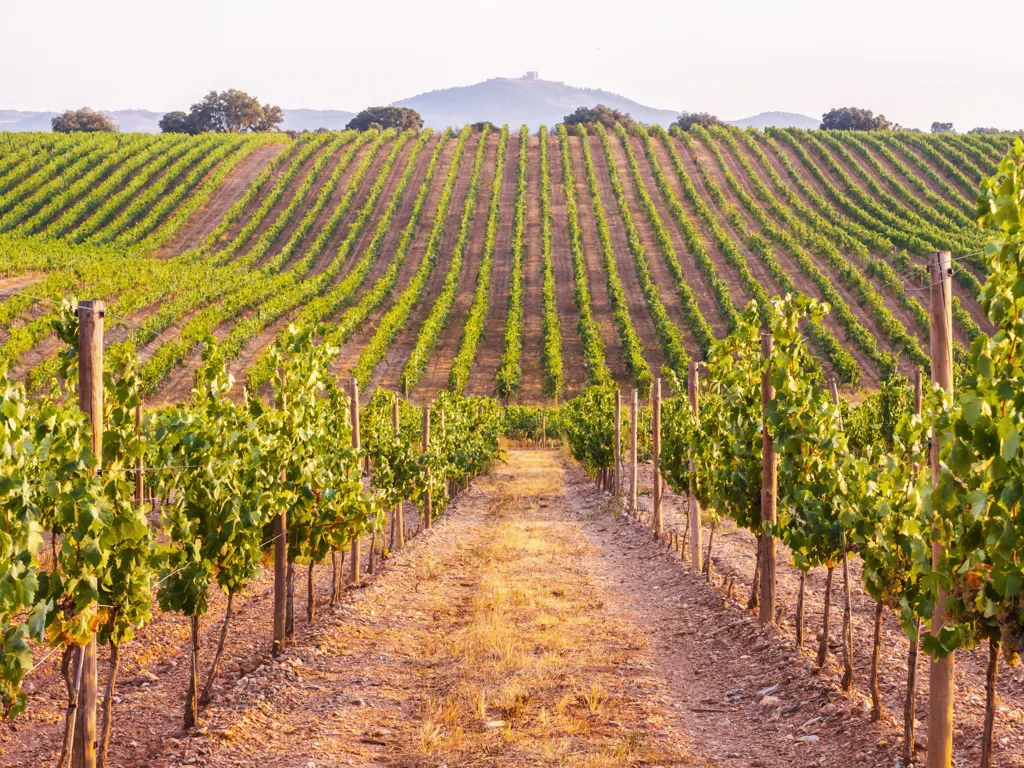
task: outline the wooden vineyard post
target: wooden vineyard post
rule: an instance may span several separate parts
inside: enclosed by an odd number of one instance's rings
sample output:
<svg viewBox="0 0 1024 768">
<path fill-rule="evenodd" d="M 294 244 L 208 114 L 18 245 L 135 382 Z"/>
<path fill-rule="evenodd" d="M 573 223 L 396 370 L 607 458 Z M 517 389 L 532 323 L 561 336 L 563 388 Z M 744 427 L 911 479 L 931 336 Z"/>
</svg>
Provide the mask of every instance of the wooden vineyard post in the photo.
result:
<svg viewBox="0 0 1024 768">
<path fill-rule="evenodd" d="M 397 531 L 398 547 L 404 547 L 405 541 L 405 535 L 403 515 L 403 503 L 400 499 L 393 512 L 393 525 Z M 399 403 L 397 393 L 393 399 L 392 410 L 392 427 L 396 436 L 400 436 Z"/>
<path fill-rule="evenodd" d="M 78 310 L 79 328 L 79 407 L 90 419 L 92 430 L 92 449 L 95 457 L 97 474 L 102 472 L 103 414 L 103 342 L 105 303 L 97 300 L 80 302 Z M 95 634 L 89 643 L 79 648 L 75 676 L 81 680 L 76 706 L 71 768 L 96 768 L 97 648 Z"/>
<path fill-rule="evenodd" d="M 630 451 L 630 460 L 631 464 L 630 475 L 630 512 L 634 517 L 638 515 L 637 504 L 638 464 L 637 448 L 638 438 L 638 420 L 639 410 L 637 389 L 633 387 L 631 395 Z"/>
<path fill-rule="evenodd" d="M 653 400 L 652 436 L 653 446 L 653 516 L 652 524 L 655 537 L 660 537 L 663 531 L 662 511 L 661 509 L 662 495 L 660 465 L 661 433 L 661 379 L 657 378 L 654 383 Z"/>
<path fill-rule="evenodd" d="M 910 643 L 907 668 L 908 672 L 904 709 L 904 743 L 903 756 L 905 765 L 909 764 L 914 761 L 915 747 L 916 694 L 918 657 L 920 638 L 921 621 L 919 617 L 916 622 L 917 638 Z M 919 417 L 922 412 L 923 388 L 923 372 L 919 365 L 914 371 L 914 414 Z"/>
<path fill-rule="evenodd" d="M 350 401 L 351 415 L 352 446 L 358 455 L 360 448 L 359 399 L 359 389 L 358 380 L 353 377 L 350 384 Z M 356 586 L 360 585 L 361 553 L 360 538 L 357 534 L 351 543 L 350 564 L 351 582 Z"/>
<path fill-rule="evenodd" d="M 621 446 L 621 392 L 617 389 L 615 394 L 614 429 L 614 490 L 617 508 L 621 505 L 621 477 L 622 473 L 621 469 L 622 465 Z"/>
<path fill-rule="evenodd" d="M 286 646 L 287 578 L 287 528 L 286 511 L 282 510 L 274 518 L 273 524 L 274 542 L 274 598 L 273 615 L 274 633 L 272 649 L 272 655 L 276 657 L 282 654 Z"/>
<path fill-rule="evenodd" d="M 776 542 L 772 535 L 763 533 L 761 540 L 761 572 L 759 610 L 759 622 L 763 625 L 773 623 L 775 614 L 776 559 Z M 774 524 L 776 520 L 776 463 L 773 439 L 768 428 L 767 422 L 763 416 L 762 427 L 762 466 L 761 515 L 762 523 L 766 522 Z M 771 370 L 767 365 L 762 375 L 761 389 L 762 405 L 762 414 L 766 411 L 770 402 L 774 399 L 774 391 L 770 380 Z M 769 332 L 763 331 L 761 337 L 761 348 L 763 356 L 767 361 L 771 356 L 773 347 L 773 338 Z"/>
<path fill-rule="evenodd" d="M 432 525 L 432 505 L 431 494 L 429 488 L 430 479 L 428 474 L 427 482 L 428 484 L 424 494 L 423 505 L 423 518 L 422 527 L 429 530 Z M 430 438 L 430 405 L 426 403 L 423 407 L 422 442 L 422 447 L 425 454 L 429 450 Z"/>
<path fill-rule="evenodd" d="M 547 448 L 546 425 L 546 412 L 542 411 L 541 439 L 541 443 L 542 447 Z"/>
<path fill-rule="evenodd" d="M 691 454 L 689 461 L 689 471 L 691 476 L 688 499 L 689 513 L 690 547 L 691 566 L 698 574 L 702 569 L 702 534 L 700 510 L 696 497 L 695 489 L 692 477 L 695 468 L 695 464 Z M 688 374 L 688 393 L 690 405 L 695 419 L 699 419 L 699 379 L 698 364 L 692 361 L 689 365 Z"/>
<path fill-rule="evenodd" d="M 933 381 L 946 391 L 951 391 L 953 383 L 952 358 L 951 255 L 949 251 L 932 252 L 929 257 L 931 370 Z M 954 687 L 954 656 L 952 652 L 940 659 L 932 658 L 929 679 L 929 702 L 927 764 L 928 768 L 948 768 L 952 762 Z M 931 625 L 932 636 L 938 635 L 945 621 L 944 608 L 946 592 L 940 588 L 936 588 L 936 596 Z M 931 468 L 933 485 L 938 482 L 940 473 L 939 454 L 939 441 L 933 436 L 931 450 Z M 942 542 L 935 536 L 932 547 L 932 568 L 937 568 L 943 553 Z"/>
</svg>

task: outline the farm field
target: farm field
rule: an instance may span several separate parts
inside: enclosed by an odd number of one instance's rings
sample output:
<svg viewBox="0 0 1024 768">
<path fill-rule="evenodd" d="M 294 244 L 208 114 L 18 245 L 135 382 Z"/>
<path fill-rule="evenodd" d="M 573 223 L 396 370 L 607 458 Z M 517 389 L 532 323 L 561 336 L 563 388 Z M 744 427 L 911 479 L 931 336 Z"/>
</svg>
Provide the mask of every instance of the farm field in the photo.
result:
<svg viewBox="0 0 1024 768">
<path fill-rule="evenodd" d="M 904 373 L 927 361 L 926 256 L 935 249 L 953 253 L 955 354 L 960 358 L 979 330 L 990 330 L 975 298 L 985 276 L 972 258 L 984 240 L 973 220 L 973 191 L 1006 149 L 1006 138 L 785 130 L 751 133 L 729 128 L 635 135 L 599 127 L 526 135 L 518 130 L 306 134 L 295 141 L 279 135 L 230 136 L 5 134 L 0 140 L 0 359 L 14 377 L 40 388 L 53 378 L 59 344 L 50 330 L 55 301 L 70 295 L 108 301 L 107 342 L 138 349 L 149 404 L 180 402 L 189 393 L 203 337 L 218 338 L 238 383 L 257 390 L 268 382 L 267 351 L 290 323 L 324 322 L 341 351 L 333 372 L 340 378 L 357 377 L 364 393 L 383 385 L 424 403 L 445 387 L 533 404 L 571 397 L 587 384 L 609 379 L 647 394 L 663 366 L 680 373 L 730 330 L 747 301 L 786 292 L 828 301 L 833 310 L 809 335 L 823 368 L 845 385 L 875 388 L 893 369 Z"/>
<path fill-rule="evenodd" d="M 1024 586 L 1020 432 L 1023 145 L 1005 136 L 770 129 L 558 125 L 536 131 L 484 123 L 455 130 L 210 134 L 0 134 L 0 523 L 0 766 L 141 766 L 704 765 L 727 766 L 1024 766 Z"/>
</svg>

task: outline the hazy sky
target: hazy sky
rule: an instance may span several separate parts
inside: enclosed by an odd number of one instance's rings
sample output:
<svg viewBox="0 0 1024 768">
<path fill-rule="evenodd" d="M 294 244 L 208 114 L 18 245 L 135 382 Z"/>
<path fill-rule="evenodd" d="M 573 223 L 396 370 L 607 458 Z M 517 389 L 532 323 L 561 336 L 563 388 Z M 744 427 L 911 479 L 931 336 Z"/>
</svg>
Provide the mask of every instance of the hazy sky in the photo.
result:
<svg viewBox="0 0 1024 768">
<path fill-rule="evenodd" d="M 1020 0 L 991 0 L 984 4 L 930 0 L 775 0 L 619 1 L 589 0 L 491 3 L 483 0 L 319 2 L 315 0 L 84 0 L 0 0 L 0 109 L 57 110 L 85 105 L 101 108 L 185 109 L 210 89 L 239 88 L 280 106 L 354 110 L 436 89 L 539 69 L 543 78 L 614 91 L 653 107 L 709 111 L 729 120 L 772 109 L 818 116 L 831 106 L 854 105 L 870 108 L 908 126 L 927 128 L 933 120 L 952 120 L 960 131 L 979 125 L 1024 129 L 1024 51 L 1019 38 Z"/>
</svg>

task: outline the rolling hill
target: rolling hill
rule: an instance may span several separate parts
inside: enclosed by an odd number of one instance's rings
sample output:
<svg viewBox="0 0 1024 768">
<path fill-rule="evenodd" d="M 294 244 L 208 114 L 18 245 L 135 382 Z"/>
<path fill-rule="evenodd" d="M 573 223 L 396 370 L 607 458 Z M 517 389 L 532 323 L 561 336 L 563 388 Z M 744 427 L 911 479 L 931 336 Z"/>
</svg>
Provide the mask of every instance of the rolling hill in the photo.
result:
<svg viewBox="0 0 1024 768">
<path fill-rule="evenodd" d="M 106 264 L 113 252 L 123 263 L 101 283 L 83 282 L 88 291 L 118 300 L 136 325 L 165 302 L 140 358 L 153 401 L 176 402 L 190 393 L 202 334 L 216 331 L 230 350 L 231 372 L 257 389 L 268 378 L 267 352 L 289 323 L 325 322 L 336 330 L 338 375 L 428 398 L 452 383 L 471 394 L 489 394 L 511 364 L 504 360 L 508 327 L 522 337 L 518 395 L 526 402 L 542 402 L 552 390 L 570 396 L 601 376 L 642 390 L 663 366 L 685 373 L 687 359 L 700 359 L 748 301 L 791 292 L 826 301 L 834 308 L 813 337 L 822 367 L 844 383 L 877 386 L 894 367 L 905 372 L 926 362 L 928 314 L 919 301 L 919 266 L 931 250 L 949 250 L 959 258 L 979 250 L 981 234 L 972 218 L 974 190 L 1004 152 L 1007 138 L 770 129 L 761 135 L 732 127 L 648 135 L 598 129 L 527 135 L 471 132 L 304 134 L 298 141 L 279 134 L 178 136 L 6 135 L 0 159 L 0 243 L 5 277 L 32 283 L 31 296 L 57 302 L 72 285 L 65 276 L 68 262 Z M 0 345 L 0 361 L 17 375 L 44 381 L 57 360 L 50 321 L 27 305 L 9 316 L 26 327 Z M 955 274 L 957 345 L 965 349 L 987 322 L 977 303 L 979 273 L 969 262 Z M 561 327 L 562 350 L 542 358 L 544 323 Z M 508 314 L 514 282 L 522 311 Z M 554 291 L 545 298 L 540 287 L 550 278 Z M 460 346 L 469 327 L 473 346 Z"/>
</svg>

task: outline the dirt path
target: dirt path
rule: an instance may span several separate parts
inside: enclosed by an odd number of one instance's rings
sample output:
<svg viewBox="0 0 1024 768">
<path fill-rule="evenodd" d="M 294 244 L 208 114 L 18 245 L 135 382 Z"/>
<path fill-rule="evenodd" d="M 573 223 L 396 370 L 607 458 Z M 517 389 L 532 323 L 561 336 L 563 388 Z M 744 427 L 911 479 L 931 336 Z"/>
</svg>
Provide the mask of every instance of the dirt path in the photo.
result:
<svg viewBox="0 0 1024 768">
<path fill-rule="evenodd" d="M 541 354 L 543 346 L 543 279 L 541 193 L 540 188 L 541 178 L 539 136 L 530 135 L 528 139 L 526 208 L 525 221 L 524 280 L 524 331 L 521 361 L 522 375 L 522 384 L 519 396 L 523 402 L 532 403 L 544 402 L 542 390 L 544 373 Z"/>
<path fill-rule="evenodd" d="M 187 679 L 188 624 L 176 614 L 159 614 L 126 650 L 111 760 L 123 768 L 183 766 L 533 766 L 710 766 L 778 768 L 897 765 L 900 751 L 899 716 L 906 649 L 894 618 L 887 616 L 882 657 L 883 720 L 872 724 L 864 686 L 870 602 L 857 587 L 854 598 L 857 678 L 852 693 L 841 693 L 834 659 L 817 675 L 808 652 L 796 650 L 791 622 L 795 578 L 784 551 L 779 553 L 780 628 L 762 631 L 745 605 L 754 549 L 750 535 L 725 526 L 715 539 L 715 581 L 710 586 L 636 520 L 616 513 L 613 502 L 556 450 L 511 450 L 505 462 L 459 497 L 431 532 L 416 537 L 361 589 L 350 589 L 339 607 L 326 606 L 327 565 L 316 571 L 321 614 L 310 624 L 305 619 L 305 568 L 300 579 L 296 644 L 279 661 L 268 658 L 271 572 L 266 569 L 241 600 L 229 636 L 224 677 L 194 733 L 177 731 Z M 58 738 L 62 697 L 55 661 L 29 682 L 30 708 L 15 726 L 0 725 L 0 766 L 51 765 Z M 976 765 L 984 675 L 983 653 L 958 653 L 956 764 Z M 1024 681 L 1018 669 L 1001 674 L 996 766 L 1022 766 Z M 822 600 L 822 574 L 813 573 L 808 585 L 808 633 L 813 638 Z M 216 593 L 204 629 L 204 658 L 207 664 L 223 609 L 223 596 Z M 665 505 L 667 526 L 681 524 L 682 498 L 668 493 Z M 927 671 L 923 660 L 918 717 L 927 721 Z M 650 470 L 641 472 L 641 509 L 649 513 Z M 722 586 L 722 576 L 737 578 L 735 598 Z M 415 512 L 407 507 L 405 520 L 415 526 Z"/>
</svg>

